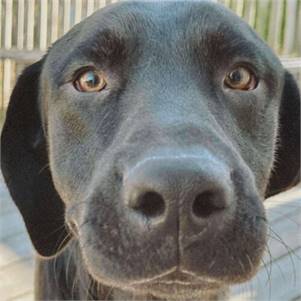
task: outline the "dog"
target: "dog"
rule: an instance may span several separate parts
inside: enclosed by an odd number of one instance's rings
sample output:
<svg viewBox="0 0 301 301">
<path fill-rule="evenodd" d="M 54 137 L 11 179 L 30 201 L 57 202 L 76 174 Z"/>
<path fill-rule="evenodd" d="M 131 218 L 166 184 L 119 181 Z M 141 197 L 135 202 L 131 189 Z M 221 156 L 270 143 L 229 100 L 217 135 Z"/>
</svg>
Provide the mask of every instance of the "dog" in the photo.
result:
<svg viewBox="0 0 301 301">
<path fill-rule="evenodd" d="M 299 181 L 300 159 L 300 96 L 297 84 L 272 51 L 245 22 L 221 5 L 208 1 L 167 2 L 123 2 L 105 7 L 75 26 L 54 44 L 41 60 L 26 68 L 17 81 L 10 100 L 1 138 L 1 163 L 3 174 L 11 195 L 22 215 L 33 245 L 38 254 L 36 270 L 35 298 L 39 300 L 110 299 L 225 300 L 229 286 L 249 280 L 256 272 L 266 246 L 267 226 L 263 204 L 263 199 L 294 186 Z"/>
</svg>

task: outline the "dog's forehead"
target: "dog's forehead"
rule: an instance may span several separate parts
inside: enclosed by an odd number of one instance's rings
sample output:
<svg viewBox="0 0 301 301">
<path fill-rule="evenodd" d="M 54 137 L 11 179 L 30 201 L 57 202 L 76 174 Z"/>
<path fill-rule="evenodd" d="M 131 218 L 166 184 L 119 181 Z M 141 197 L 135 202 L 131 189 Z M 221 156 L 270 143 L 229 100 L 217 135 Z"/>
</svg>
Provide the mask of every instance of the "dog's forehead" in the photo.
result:
<svg viewBox="0 0 301 301">
<path fill-rule="evenodd" d="M 105 8 L 97 12 L 85 21 L 83 25 L 82 31 L 86 34 L 81 36 L 83 40 L 88 39 L 90 35 L 95 36 L 95 33 L 108 28 L 121 36 L 139 36 L 148 35 L 152 36 L 152 33 L 156 32 L 156 38 L 160 38 L 159 32 L 162 39 L 166 39 L 167 35 L 176 34 L 181 31 L 186 33 L 186 35 L 198 35 L 203 32 L 216 32 L 222 29 L 231 31 L 231 34 L 246 35 L 251 32 L 244 22 L 227 8 L 211 1 L 180 1 L 178 2 L 166 1 L 158 2 L 122 2 Z"/>
<path fill-rule="evenodd" d="M 90 42 L 101 37 L 102 31 L 111 31 L 116 37 L 124 38 L 127 42 L 132 38 L 137 39 L 142 38 L 156 41 L 169 39 L 173 35 L 180 35 L 184 33 L 186 37 L 190 36 L 196 39 L 200 38 L 205 33 L 217 33 L 221 31 L 232 39 L 234 35 L 250 39 L 255 38 L 251 30 L 242 20 L 229 10 L 222 5 L 209 1 L 183 1 L 178 2 L 165 1 L 161 2 L 122 2 L 110 5 L 98 11 L 77 25 L 57 42 L 51 50 L 50 54 L 55 56 L 59 52 L 55 61 L 61 57 L 67 56 L 75 47 L 88 47 Z"/>
<path fill-rule="evenodd" d="M 272 51 L 268 48 L 248 25 L 231 11 L 222 5 L 209 1 L 182 1 L 178 2 L 165 1 L 161 2 L 122 2 L 110 5 L 98 11 L 75 27 L 58 41 L 54 45 L 48 54 L 47 63 L 49 71 L 54 75 L 68 67 L 78 57 L 86 53 L 90 56 L 91 51 L 95 53 L 101 48 L 110 50 L 120 47 L 129 51 L 140 47 L 148 53 L 150 48 L 160 52 L 161 47 L 167 54 L 171 46 L 175 50 L 178 46 L 183 50 L 200 45 L 208 52 L 218 49 L 222 53 L 228 49 L 241 52 L 242 50 L 252 58 L 259 57 L 269 63 L 265 65 L 273 65 L 275 69 L 279 69 L 279 63 Z"/>
</svg>

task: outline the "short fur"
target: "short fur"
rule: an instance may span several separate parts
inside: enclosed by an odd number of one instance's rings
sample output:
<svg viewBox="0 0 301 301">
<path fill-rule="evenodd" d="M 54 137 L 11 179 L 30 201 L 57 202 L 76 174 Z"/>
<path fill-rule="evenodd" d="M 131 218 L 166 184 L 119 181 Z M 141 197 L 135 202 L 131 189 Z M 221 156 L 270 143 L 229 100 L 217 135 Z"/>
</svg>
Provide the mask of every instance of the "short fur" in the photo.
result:
<svg viewBox="0 0 301 301">
<path fill-rule="evenodd" d="M 299 182 L 300 158 L 300 95 L 296 83 L 269 48 L 248 25 L 223 6 L 205 1 L 188 2 L 125 2 L 106 7 L 80 23 L 55 43 L 42 60 L 28 67 L 19 78 L 11 97 L 1 138 L 1 165 L 4 177 L 12 197 L 23 217 L 32 242 L 39 255 L 36 273 L 36 299 L 58 300 L 77 299 L 192 299 L 213 300 L 224 299 L 229 285 L 248 280 L 256 273 L 266 242 L 266 223 L 262 200 L 288 188 Z M 126 203 L 129 186 L 142 182 L 152 188 L 157 187 L 165 197 L 165 214 L 156 219 L 143 216 Z M 97 93 L 81 93 L 76 91 L 72 83 L 78 71 L 85 66 L 93 66 L 106 74 L 107 88 Z M 233 91 L 223 85 L 223 79 L 232 67 L 240 64 L 246 66 L 255 72 L 260 82 L 253 91 Z M 193 223 L 190 210 L 197 191 L 205 198 L 207 189 L 212 190 L 217 198 L 229 202 L 222 212 L 199 218 Z"/>
</svg>

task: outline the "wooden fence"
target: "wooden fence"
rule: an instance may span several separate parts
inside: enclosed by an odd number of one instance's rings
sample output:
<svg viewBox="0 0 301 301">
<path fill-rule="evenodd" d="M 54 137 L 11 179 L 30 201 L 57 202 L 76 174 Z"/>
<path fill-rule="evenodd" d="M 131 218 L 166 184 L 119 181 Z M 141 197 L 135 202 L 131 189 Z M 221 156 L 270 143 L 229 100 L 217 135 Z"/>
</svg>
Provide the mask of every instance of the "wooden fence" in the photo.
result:
<svg viewBox="0 0 301 301">
<path fill-rule="evenodd" d="M 59 37 L 68 31 L 72 26 L 98 9 L 109 3 L 118 2 L 114 0 L 26 0 L 0 0 L 0 16 L 1 20 L 0 27 L 0 111 L 7 106 L 8 99 L 17 76 L 26 65 L 40 58 L 49 46 Z M 299 79 L 301 84 L 301 0 L 217 0 L 229 7 L 246 20 L 269 44 L 280 55 L 286 58 L 285 62 Z"/>
</svg>

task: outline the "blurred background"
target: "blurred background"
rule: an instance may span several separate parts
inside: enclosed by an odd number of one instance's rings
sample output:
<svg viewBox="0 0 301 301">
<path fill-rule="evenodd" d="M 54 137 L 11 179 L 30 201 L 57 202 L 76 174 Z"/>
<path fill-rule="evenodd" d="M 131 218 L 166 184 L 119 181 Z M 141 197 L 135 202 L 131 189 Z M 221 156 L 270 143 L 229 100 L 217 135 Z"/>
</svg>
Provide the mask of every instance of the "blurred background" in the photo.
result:
<svg viewBox="0 0 301 301">
<path fill-rule="evenodd" d="M 25 66 L 39 60 L 51 44 L 70 29 L 74 25 L 91 14 L 96 10 L 108 4 L 116 1 L 94 0 L 0 0 L 0 130 L 11 91 L 18 76 Z M 301 301 L 301 195 L 300 186 L 291 191 L 275 198 L 267 200 L 265 204 L 271 228 L 269 234 L 269 247 L 263 260 L 261 269 L 255 278 L 247 283 L 233 288 L 231 301 L 237 300 L 278 301 Z M 292 72 L 301 87 L 301 0 L 217 0 L 221 3 L 229 7 L 237 14 L 245 19 L 274 50 L 282 60 L 284 66 Z M 0 171 L 0 300 L 33 300 L 33 285 L 34 253 L 22 220 L 10 197 L 1 177 Z"/>
</svg>

